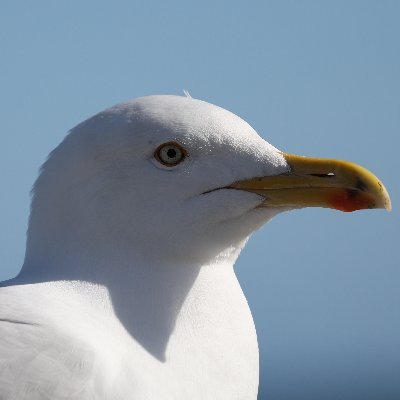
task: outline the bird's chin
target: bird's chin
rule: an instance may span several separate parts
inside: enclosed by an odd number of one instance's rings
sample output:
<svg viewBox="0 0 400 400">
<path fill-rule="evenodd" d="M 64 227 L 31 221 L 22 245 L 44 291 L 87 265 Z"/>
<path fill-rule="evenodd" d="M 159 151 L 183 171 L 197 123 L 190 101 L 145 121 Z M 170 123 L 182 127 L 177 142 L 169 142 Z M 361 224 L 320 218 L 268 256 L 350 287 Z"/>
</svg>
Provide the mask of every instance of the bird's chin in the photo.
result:
<svg viewBox="0 0 400 400">
<path fill-rule="evenodd" d="M 263 201 L 263 197 L 257 194 L 239 190 L 235 190 L 224 188 L 220 188 L 202 194 L 201 196 L 197 197 L 198 205 L 201 203 L 201 208 L 207 212 L 210 220 L 218 223 L 238 218 L 261 205 Z"/>
<path fill-rule="evenodd" d="M 265 197 L 261 196 L 260 195 L 239 190 L 234 191 L 224 188 L 209 193 L 210 197 L 214 194 L 219 193 L 223 196 L 225 196 L 227 200 L 224 206 L 223 214 L 230 213 L 226 216 L 226 220 L 233 220 L 238 219 L 243 220 L 248 219 L 253 221 L 257 221 L 260 226 L 267 222 L 275 216 L 283 212 L 291 210 L 289 207 L 268 207 L 265 201 Z"/>
<path fill-rule="evenodd" d="M 234 214 L 225 215 L 224 219 L 215 224 L 212 230 L 207 236 L 208 240 L 212 240 L 212 242 L 218 245 L 223 249 L 232 246 L 236 247 L 264 225 L 275 216 L 281 212 L 286 211 L 286 209 L 259 207 L 259 205 L 262 201 L 262 199 L 247 199 L 254 202 L 247 202 L 247 208 L 242 203 L 242 208 Z"/>
<path fill-rule="evenodd" d="M 243 215 L 242 219 L 246 220 L 251 227 L 253 232 L 259 229 L 277 215 L 290 209 L 284 207 L 280 208 L 276 207 L 272 208 L 256 206 Z"/>
</svg>

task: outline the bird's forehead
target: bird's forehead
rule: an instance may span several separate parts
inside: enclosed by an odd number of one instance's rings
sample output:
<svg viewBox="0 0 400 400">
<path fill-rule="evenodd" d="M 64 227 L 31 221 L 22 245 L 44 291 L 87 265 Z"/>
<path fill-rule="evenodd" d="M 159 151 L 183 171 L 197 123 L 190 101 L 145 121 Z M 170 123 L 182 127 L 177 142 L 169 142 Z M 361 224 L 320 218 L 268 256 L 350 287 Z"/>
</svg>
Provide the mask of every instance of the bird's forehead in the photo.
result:
<svg viewBox="0 0 400 400">
<path fill-rule="evenodd" d="M 150 158 L 157 147 L 167 142 L 175 141 L 181 144 L 193 156 L 203 157 L 212 154 L 217 154 L 223 158 L 229 158 L 234 154 L 241 154 L 256 160 L 263 160 L 270 164 L 286 165 L 278 150 L 260 137 L 250 125 L 238 116 L 222 108 L 203 101 L 184 97 L 163 95 L 161 96 L 147 96 L 116 105 L 98 114 L 74 128 L 70 133 L 79 140 L 83 155 L 85 149 L 95 156 L 96 160 L 113 158 L 128 154 L 135 159 Z"/>
<path fill-rule="evenodd" d="M 200 100 L 184 97 L 166 96 L 148 96 L 118 105 L 110 109 L 111 114 L 119 114 L 133 129 L 135 134 L 147 138 L 151 137 L 156 140 L 179 138 L 193 141 L 200 140 L 219 143 L 236 141 L 245 142 L 257 142 L 261 139 L 251 126 L 238 116 L 222 108 Z"/>
</svg>

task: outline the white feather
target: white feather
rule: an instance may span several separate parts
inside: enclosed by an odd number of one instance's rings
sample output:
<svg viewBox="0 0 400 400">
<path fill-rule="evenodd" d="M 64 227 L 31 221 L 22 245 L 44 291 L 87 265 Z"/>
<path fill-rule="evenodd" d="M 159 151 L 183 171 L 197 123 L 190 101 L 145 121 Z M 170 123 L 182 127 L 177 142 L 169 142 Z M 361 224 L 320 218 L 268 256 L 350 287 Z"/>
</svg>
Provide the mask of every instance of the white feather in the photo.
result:
<svg viewBox="0 0 400 400">
<path fill-rule="evenodd" d="M 288 167 L 280 152 L 260 138 L 248 124 L 230 112 L 190 97 L 153 96 L 139 99 L 110 108 L 74 128 L 47 160 L 35 185 L 28 234 L 26 258 L 20 275 L 14 280 L 5 282 L 0 290 L 0 399 L 114 399 L 194 399 L 256 399 L 258 383 L 258 348 L 251 314 L 232 267 L 248 236 L 277 212 L 256 208 L 262 199 L 255 194 L 227 189 L 216 190 L 244 178 L 286 172 Z M 161 143 L 176 141 L 187 150 L 188 157 L 175 168 L 164 168 L 154 157 L 154 151 Z"/>
</svg>

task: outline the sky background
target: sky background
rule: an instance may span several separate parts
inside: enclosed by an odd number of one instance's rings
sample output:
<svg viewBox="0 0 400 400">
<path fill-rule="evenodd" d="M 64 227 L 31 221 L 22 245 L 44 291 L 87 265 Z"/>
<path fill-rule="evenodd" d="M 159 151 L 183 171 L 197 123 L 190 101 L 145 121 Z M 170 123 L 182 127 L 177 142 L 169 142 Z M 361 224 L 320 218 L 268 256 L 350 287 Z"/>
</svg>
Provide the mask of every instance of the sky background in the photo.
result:
<svg viewBox="0 0 400 400">
<path fill-rule="evenodd" d="M 23 260 L 30 198 L 29 192 L 41 164 L 70 128 L 106 107 L 128 99 L 150 94 L 181 94 L 185 88 L 195 97 L 227 108 L 247 120 L 266 140 L 286 152 L 351 160 L 369 168 L 382 179 L 392 196 L 393 213 L 376 210 L 348 214 L 325 209 L 310 209 L 282 214 L 254 235 L 240 257 L 236 270 L 251 307 L 258 332 L 261 360 L 260 399 L 281 400 L 351 399 L 356 400 L 395 400 L 400 398 L 400 339 L 399 174 L 398 155 L 400 128 L 400 2 L 396 1 L 176 1 L 2 1 L 0 5 L 0 82 L 1 122 L 0 171 L 2 182 L 0 201 L 0 279 L 10 278 L 18 272 Z"/>
</svg>

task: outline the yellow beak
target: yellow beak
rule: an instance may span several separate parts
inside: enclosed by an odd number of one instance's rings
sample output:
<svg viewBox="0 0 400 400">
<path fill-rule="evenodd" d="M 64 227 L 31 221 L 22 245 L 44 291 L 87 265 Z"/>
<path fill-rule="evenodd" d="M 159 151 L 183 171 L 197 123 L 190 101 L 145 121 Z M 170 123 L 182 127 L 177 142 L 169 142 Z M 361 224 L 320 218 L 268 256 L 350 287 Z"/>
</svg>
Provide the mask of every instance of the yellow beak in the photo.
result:
<svg viewBox="0 0 400 400">
<path fill-rule="evenodd" d="M 271 207 L 286 207 L 291 208 L 320 207 L 331 208 L 348 212 L 362 209 L 381 208 L 391 211 L 391 203 L 389 195 L 385 187 L 376 176 L 366 169 L 354 163 L 340 160 L 305 157 L 283 153 L 290 167 L 290 171 L 283 175 L 260 177 L 237 182 L 229 186 L 229 188 L 243 190 L 256 193 L 265 197 L 265 201 L 260 206 Z"/>
</svg>

